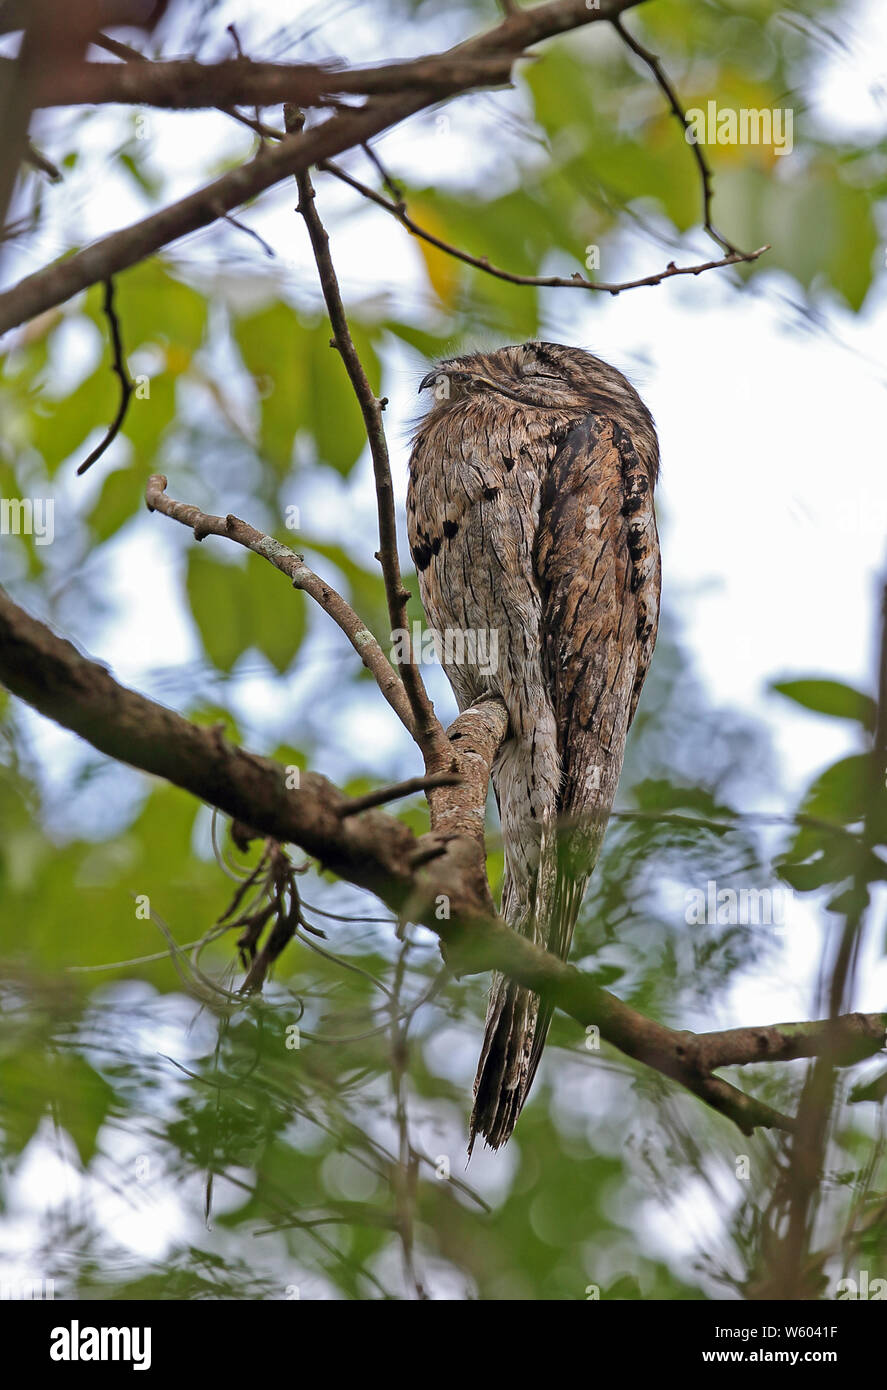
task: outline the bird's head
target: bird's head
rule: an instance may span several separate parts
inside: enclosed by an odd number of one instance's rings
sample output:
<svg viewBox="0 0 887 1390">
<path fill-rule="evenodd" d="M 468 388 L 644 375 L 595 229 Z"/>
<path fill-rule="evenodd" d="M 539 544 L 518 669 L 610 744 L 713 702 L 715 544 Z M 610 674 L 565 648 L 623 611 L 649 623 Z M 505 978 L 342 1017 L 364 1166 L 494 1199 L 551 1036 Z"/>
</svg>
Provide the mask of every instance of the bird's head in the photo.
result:
<svg viewBox="0 0 887 1390">
<path fill-rule="evenodd" d="M 633 386 L 621 372 L 584 349 L 550 342 L 532 341 L 522 344 L 447 359 L 438 363 L 423 379 L 418 390 L 432 392 L 430 413 L 462 406 L 479 397 L 505 405 L 509 400 L 540 410 L 561 410 L 582 415 L 593 412 L 610 415 L 642 433 L 653 433 L 652 417 Z"/>
</svg>

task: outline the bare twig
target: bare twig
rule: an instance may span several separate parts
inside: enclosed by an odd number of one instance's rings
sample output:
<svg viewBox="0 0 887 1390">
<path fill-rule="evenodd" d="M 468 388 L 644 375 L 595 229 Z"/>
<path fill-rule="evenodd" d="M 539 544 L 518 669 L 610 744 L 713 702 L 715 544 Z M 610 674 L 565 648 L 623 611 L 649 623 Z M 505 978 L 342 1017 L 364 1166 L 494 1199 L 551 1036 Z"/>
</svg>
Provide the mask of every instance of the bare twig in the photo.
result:
<svg viewBox="0 0 887 1390">
<path fill-rule="evenodd" d="M 630 289 L 657 285 L 676 276 L 698 276 L 706 271 L 754 261 L 770 249 L 768 244 L 749 253 L 734 250 L 722 258 L 698 264 L 680 267 L 670 261 L 664 270 L 629 281 L 619 282 L 591 281 L 577 272 L 568 277 L 524 275 L 493 265 L 486 256 L 475 256 L 423 228 L 409 215 L 404 200 L 390 201 L 333 162 L 326 160 L 319 163 L 318 167 L 331 173 L 393 216 L 413 235 L 458 260 L 496 278 L 516 285 L 550 288 L 576 288 L 616 295 Z M 396 189 L 389 175 L 385 174 L 387 187 Z M 377 167 L 382 168 L 374 156 Z"/>
<path fill-rule="evenodd" d="M 224 220 L 237 230 L 242 232 L 254 240 L 260 247 L 265 255 L 272 259 L 276 257 L 276 253 L 274 249 L 258 232 L 241 221 L 232 214 L 228 214 Z"/>
<path fill-rule="evenodd" d="M 429 777 L 416 777 L 383 787 L 348 802 L 340 811 L 340 815 L 344 817 L 355 815 L 367 810 L 422 792 L 426 792 L 440 787 L 460 785 L 461 779 L 458 775 L 450 773 L 439 773 Z"/>
<path fill-rule="evenodd" d="M 377 501 L 380 547 L 376 557 L 382 568 L 392 634 L 404 633 L 406 654 L 399 667 L 413 714 L 416 739 L 425 760 L 426 772 L 439 770 L 448 752 L 446 737 L 427 695 L 410 643 L 406 604 L 410 596 L 402 581 L 398 555 L 393 485 L 382 415 L 387 400 L 376 397 L 352 339 L 329 247 L 329 239 L 316 207 L 314 189 L 307 169 L 301 169 L 296 176 L 299 193 L 299 210 L 306 224 L 334 337 L 334 344 L 341 356 L 361 410 L 372 456 Z M 295 108 L 287 106 L 284 111 L 287 131 L 301 131 L 304 118 Z"/>
<path fill-rule="evenodd" d="M 318 603 L 346 635 L 365 666 L 373 675 L 383 695 L 409 731 L 414 732 L 412 715 L 401 681 L 377 640 L 343 597 L 305 564 L 303 557 L 279 541 L 262 533 L 233 515 L 222 517 L 205 513 L 195 506 L 171 499 L 166 495 L 167 479 L 162 475 L 152 475 L 146 487 L 146 503 L 149 510 L 159 512 L 193 529 L 196 539 L 201 540 L 211 534 L 225 537 L 261 556 L 290 578 L 293 586 L 305 592 Z"/>
<path fill-rule="evenodd" d="M 665 96 L 671 111 L 680 125 L 697 165 L 702 186 L 703 204 L 703 226 L 708 233 L 734 261 L 730 263 L 755 259 L 765 248 L 754 253 L 743 253 L 718 231 L 712 221 L 713 174 L 709 164 L 703 153 L 698 140 L 687 138 L 692 128 L 679 97 L 659 59 L 628 32 L 618 14 L 612 20 L 613 25 L 626 45 L 635 53 L 648 68 Z"/>
<path fill-rule="evenodd" d="M 126 363 L 119 320 L 114 305 L 114 282 L 110 277 L 104 284 L 103 310 L 109 325 L 113 354 L 112 369 L 120 381 L 120 398 L 116 414 L 102 441 L 78 467 L 77 474 L 82 475 L 102 456 L 119 433 L 123 425 L 135 386 L 129 374 Z"/>
<path fill-rule="evenodd" d="M 43 173 L 53 182 L 61 182 L 63 177 L 60 171 L 29 139 L 26 144 L 24 155 L 26 162 L 38 171 Z"/>
</svg>

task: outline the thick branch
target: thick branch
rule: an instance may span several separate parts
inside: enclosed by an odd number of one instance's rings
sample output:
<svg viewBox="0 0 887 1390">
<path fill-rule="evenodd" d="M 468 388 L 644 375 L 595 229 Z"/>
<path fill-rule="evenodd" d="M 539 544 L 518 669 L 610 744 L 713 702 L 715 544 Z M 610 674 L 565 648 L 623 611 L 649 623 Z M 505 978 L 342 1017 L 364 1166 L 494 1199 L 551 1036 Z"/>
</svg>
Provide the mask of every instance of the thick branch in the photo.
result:
<svg viewBox="0 0 887 1390">
<path fill-rule="evenodd" d="M 349 69 L 313 64 L 283 64 L 239 58 L 208 65 L 195 60 L 159 60 L 142 64 L 85 62 L 50 75 L 36 86 L 34 105 L 42 107 L 119 103 L 181 110 L 240 105 L 265 106 L 291 102 L 304 106 L 323 104 L 338 95 L 395 95 L 411 88 L 444 94 L 454 85 L 485 85 L 502 81 L 502 66 L 495 54 L 454 58 L 444 55 L 374 67 Z M 0 59 L 0 78 L 15 67 L 15 59 Z"/>
<path fill-rule="evenodd" d="M 828 1020 L 777 1024 L 764 1027 L 746 1027 L 696 1035 L 690 1034 L 685 1054 L 687 1061 L 699 1070 L 710 1071 L 729 1065 L 747 1065 L 759 1062 L 788 1061 L 820 1055 L 827 1045 L 834 1062 L 842 1066 L 852 1065 L 887 1046 L 887 1014 L 850 1013 L 839 1017 L 836 1029 Z"/>
<path fill-rule="evenodd" d="M 139 262 L 182 237 L 217 220 L 275 184 L 322 158 L 341 152 L 378 133 L 437 99 L 431 95 L 412 93 L 401 98 L 387 98 L 339 116 L 301 134 L 288 137 L 275 147 L 264 149 L 257 158 L 229 172 L 199 190 L 149 216 L 20 281 L 0 297 L 0 334 L 71 298 L 74 294 Z"/>
<path fill-rule="evenodd" d="M 182 237 L 221 218 L 280 181 L 358 145 L 443 98 L 479 85 L 474 59 L 493 59 L 483 84 L 507 83 L 513 63 L 528 44 L 600 20 L 613 18 L 642 0 L 600 0 L 599 7 L 588 9 L 584 0 L 556 0 L 512 14 L 490 32 L 469 40 L 437 58 L 440 71 L 449 70 L 449 82 L 437 82 L 422 89 L 411 88 L 395 96 L 373 97 L 356 110 L 347 109 L 319 126 L 282 140 L 274 149 L 263 149 L 258 157 L 173 204 L 22 280 L 0 297 L 0 334 L 71 298 L 74 294 L 135 264 Z M 138 64 L 134 70 L 141 73 L 146 65 Z"/>
<path fill-rule="evenodd" d="M 758 1038 L 772 1029 L 740 1029 L 724 1035 L 681 1033 L 644 1017 L 576 970 L 496 921 L 489 908 L 485 874 L 477 837 L 463 833 L 417 838 L 401 822 L 378 810 L 342 817 L 348 799 L 322 776 L 306 773 L 299 790 L 287 790 L 284 768 L 228 744 L 215 730 L 195 726 L 177 714 L 119 685 L 107 671 L 16 607 L 0 589 L 0 679 L 14 693 L 109 756 L 163 778 L 280 841 L 295 843 L 345 880 L 372 891 L 393 910 L 429 927 L 447 944 L 451 964 L 463 974 L 496 968 L 537 992 L 585 1026 L 597 1025 L 604 1040 L 673 1079 L 747 1131 L 759 1125 L 791 1130 L 793 1122 L 699 1067 L 809 1055 L 825 1044 L 824 1024 L 777 1025 L 784 1042 L 762 1050 Z M 887 1013 L 837 1020 L 829 1026 L 828 1045 L 831 1049 L 834 1027 L 845 1029 L 854 1057 L 883 1047 Z M 466 777 L 464 814 L 470 814 L 469 799 L 485 787 L 498 736 L 494 720 L 472 751 L 483 759 L 473 788 Z M 472 708 L 457 719 L 454 733 L 479 716 Z M 455 796 L 459 788 L 438 788 L 432 796 Z M 447 902 L 451 917 L 439 919 L 436 908 Z M 433 841 L 434 855 L 422 856 L 427 840 Z M 480 711 L 481 726 L 492 711 Z"/>
</svg>

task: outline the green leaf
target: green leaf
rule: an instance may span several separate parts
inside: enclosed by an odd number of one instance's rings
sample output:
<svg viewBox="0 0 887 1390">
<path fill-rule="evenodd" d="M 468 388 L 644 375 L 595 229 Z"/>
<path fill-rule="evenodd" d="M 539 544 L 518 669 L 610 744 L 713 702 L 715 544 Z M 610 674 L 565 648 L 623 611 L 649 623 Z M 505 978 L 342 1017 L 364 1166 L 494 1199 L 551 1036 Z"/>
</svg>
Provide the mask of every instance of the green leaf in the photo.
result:
<svg viewBox="0 0 887 1390">
<path fill-rule="evenodd" d="M 260 449 L 281 474 L 289 471 L 295 435 L 303 429 L 312 436 L 320 460 L 347 476 L 368 443 L 360 409 L 339 352 L 330 347 L 330 329 L 326 319 L 309 326 L 287 305 L 276 304 L 234 322 L 234 335 L 245 366 L 254 379 L 261 409 Z M 374 332 L 351 317 L 350 324 L 352 339 L 375 392 L 380 388 L 381 368 L 373 343 Z"/>
<path fill-rule="evenodd" d="M 59 1120 L 74 1142 L 83 1166 L 87 1166 L 96 1151 L 99 1132 L 114 1103 L 114 1093 L 112 1088 L 99 1073 L 80 1056 L 72 1054 L 60 1059 L 56 1079 L 57 1089 L 54 1099 Z"/>
<path fill-rule="evenodd" d="M 137 388 L 131 397 L 123 431 L 133 445 L 135 461 L 140 467 L 144 475 L 152 471 L 159 445 L 164 433 L 174 421 L 176 413 L 176 378 L 174 372 L 166 371 L 154 375 L 146 382 L 137 382 Z"/>
<path fill-rule="evenodd" d="M 246 601 L 250 604 L 252 645 L 265 655 L 277 671 L 282 674 L 288 669 L 304 637 L 307 625 L 307 599 L 289 587 L 285 578 L 266 564 L 254 562 L 247 567 Z"/>
<path fill-rule="evenodd" d="M 104 542 L 112 536 L 143 507 L 145 479 L 142 470 L 127 468 L 112 472 L 106 479 L 90 515 L 89 520 L 93 535 L 98 543 Z"/>
<path fill-rule="evenodd" d="M 772 683 L 770 688 L 807 709 L 833 717 L 854 720 L 860 723 L 869 731 L 874 730 L 877 711 L 876 703 L 870 696 L 844 683 L 828 679 L 816 678 L 807 678 Z"/>
<path fill-rule="evenodd" d="M 200 347 L 206 329 L 207 305 L 205 297 L 196 290 L 171 276 L 161 262 L 155 258 L 143 262 L 118 276 L 115 281 L 115 308 L 119 321 L 126 356 L 145 344 L 172 345 L 190 355 Z M 107 342 L 108 326 L 103 309 L 103 289 L 97 285 L 87 294 L 86 313 L 99 326 Z"/>
<path fill-rule="evenodd" d="M 23 1152 L 36 1130 L 47 1108 L 46 1059 L 34 1048 L 29 1050 L 23 1049 L 0 1059 L 0 1093 L 4 1097 L 3 1116 L 3 1152 L 10 1156 L 16 1156 Z"/>
<path fill-rule="evenodd" d="M 856 311 L 861 307 L 872 281 L 874 255 L 878 242 L 871 196 L 865 188 L 855 187 L 845 181 L 834 164 L 823 161 L 806 169 L 790 182 L 771 181 L 765 200 L 767 237 L 773 248 L 766 258 L 767 265 L 785 268 L 807 289 L 823 278 L 837 290 Z M 798 227 L 804 227 L 804 236 L 798 236 Z"/>
<path fill-rule="evenodd" d="M 872 803 L 873 787 L 880 785 L 873 780 L 873 757 L 867 753 L 844 758 L 825 770 L 809 789 L 802 808 L 806 814 L 842 825 L 852 824 L 863 819 L 867 811 L 876 809 Z"/>
<path fill-rule="evenodd" d="M 328 324 L 324 320 L 312 333 L 308 346 L 308 363 L 312 381 L 308 427 L 315 439 L 320 460 L 347 477 L 367 445 L 367 435 L 360 408 L 340 354 L 329 346 L 330 333 Z M 374 391 L 379 392 L 381 367 L 369 332 L 358 323 L 351 321 L 350 328 L 353 343 Z"/>
<path fill-rule="evenodd" d="M 261 651 L 281 674 L 288 668 L 304 636 L 306 624 L 305 598 L 291 592 L 284 578 L 270 566 L 258 561 L 245 567 L 216 561 L 208 552 L 194 549 L 189 553 L 187 576 L 188 599 L 207 654 L 218 669 L 229 673 L 243 652 L 253 648 Z"/>
<path fill-rule="evenodd" d="M 881 1103 L 887 1096 L 887 1069 L 881 1071 L 869 1082 L 856 1085 L 849 1094 L 849 1103 L 854 1104 L 866 1101 Z"/>
<path fill-rule="evenodd" d="M 0 1060 L 0 1089 L 6 1101 L 3 1113 L 5 1147 L 8 1153 L 19 1154 L 24 1150 L 46 1114 L 52 1111 L 72 1138 L 84 1168 L 95 1154 L 98 1134 L 112 1106 L 114 1095 L 112 1087 L 78 1054 L 61 1054 L 44 1051 L 36 1040 L 32 1045 Z"/>
<path fill-rule="evenodd" d="M 44 397 L 32 417 L 32 442 L 42 455 L 51 474 L 73 455 L 86 452 L 85 445 L 88 436 L 95 430 L 107 430 L 116 410 L 119 396 L 119 385 L 103 362 L 96 370 L 69 395 L 61 400 L 52 400 Z"/>
<path fill-rule="evenodd" d="M 295 433 L 306 412 L 308 383 L 305 367 L 304 344 L 305 329 L 292 309 L 287 305 L 278 303 L 234 321 L 234 336 L 244 364 L 254 381 L 259 399 L 261 413 L 260 446 L 262 452 L 280 473 L 287 473 L 290 467 Z"/>
<path fill-rule="evenodd" d="M 229 672 L 242 654 L 252 643 L 252 632 L 249 609 L 245 599 L 245 567 L 216 561 L 207 552 L 197 549 L 189 551 L 187 573 L 187 594 L 192 614 L 200 632 L 201 640 L 209 658 L 218 669 Z"/>
</svg>

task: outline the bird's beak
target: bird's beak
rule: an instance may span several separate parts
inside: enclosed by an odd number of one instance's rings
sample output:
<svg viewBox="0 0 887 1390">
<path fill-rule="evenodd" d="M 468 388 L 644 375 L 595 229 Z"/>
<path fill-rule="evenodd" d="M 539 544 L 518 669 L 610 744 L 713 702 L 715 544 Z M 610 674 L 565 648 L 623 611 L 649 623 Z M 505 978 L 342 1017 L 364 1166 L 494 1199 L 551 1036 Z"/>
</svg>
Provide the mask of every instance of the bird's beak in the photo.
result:
<svg viewBox="0 0 887 1390">
<path fill-rule="evenodd" d="M 456 368 L 446 368 L 442 365 L 431 371 L 424 377 L 419 386 L 419 393 L 439 382 L 441 378 L 447 378 L 452 382 L 460 382 L 478 379 L 473 377 L 472 373 Z"/>
</svg>

